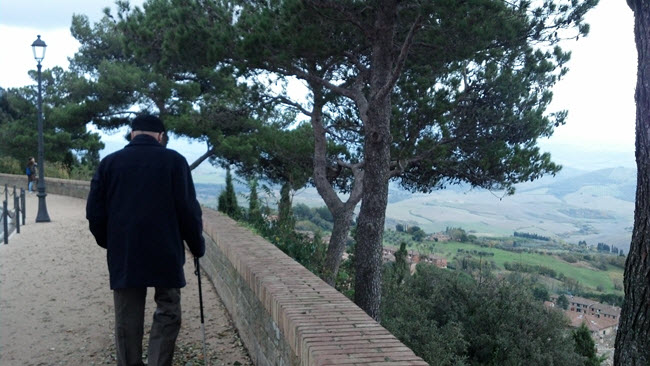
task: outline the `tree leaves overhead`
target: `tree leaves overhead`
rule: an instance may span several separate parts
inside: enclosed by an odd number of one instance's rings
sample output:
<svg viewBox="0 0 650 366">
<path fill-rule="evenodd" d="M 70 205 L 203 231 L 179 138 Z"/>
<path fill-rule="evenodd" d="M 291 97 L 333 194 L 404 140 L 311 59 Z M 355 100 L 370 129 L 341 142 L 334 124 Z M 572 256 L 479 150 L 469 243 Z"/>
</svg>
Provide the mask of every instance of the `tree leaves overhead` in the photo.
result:
<svg viewBox="0 0 650 366">
<path fill-rule="evenodd" d="M 174 134 L 200 140 L 206 143 L 206 153 L 200 160 L 211 156 L 217 147 L 229 138 L 238 139 L 254 130 L 254 122 L 250 120 L 256 107 L 250 100 L 255 96 L 247 91 L 247 85 L 237 82 L 232 67 L 227 64 L 225 52 L 230 44 L 229 26 L 231 13 L 211 2 L 188 0 L 149 0 L 140 8 L 131 8 L 127 2 L 118 2 L 116 16 L 107 9 L 103 18 L 91 27 L 86 16 L 74 16 L 72 32 L 82 45 L 72 61 L 72 69 L 88 79 L 90 87 L 82 104 L 92 116 L 92 121 L 101 128 L 110 129 L 128 124 L 131 116 L 138 111 L 159 113 L 169 131 Z"/>
<path fill-rule="evenodd" d="M 238 11 L 239 16 L 235 24 L 240 42 L 237 43 L 237 60 L 244 69 L 251 71 L 258 69 L 275 71 L 287 75 L 292 75 L 297 71 L 309 72 L 310 67 L 316 67 L 318 72 L 335 74 L 342 71 L 328 68 L 328 66 L 337 66 L 345 56 L 344 52 L 349 50 L 348 43 L 355 40 L 358 29 L 351 26 L 337 24 L 334 26 L 319 15 L 317 11 L 299 0 L 289 0 L 285 1 L 245 1 L 235 2 L 242 8 Z M 317 66 L 313 65 L 314 61 L 320 62 Z"/>
<path fill-rule="evenodd" d="M 400 181 L 405 188 L 427 192 L 450 183 L 464 181 L 480 187 L 513 190 L 514 184 L 557 172 L 560 168 L 536 148 L 535 141 L 541 137 L 549 137 L 555 127 L 564 123 L 567 112 L 548 113 L 546 109 L 551 100 L 550 88 L 565 74 L 569 54 L 554 45 L 561 39 L 587 34 L 589 28 L 583 22 L 585 13 L 598 1 L 531 3 L 527 1 L 508 2 L 489 0 L 438 0 L 397 4 L 392 51 L 396 61 L 405 50 L 403 70 L 393 70 L 398 80 L 392 94 L 391 134 L 393 143 L 391 151 L 392 176 Z M 242 1 L 236 2 L 240 9 L 234 23 L 239 36 L 234 59 L 240 70 L 247 70 L 250 75 L 268 72 L 301 78 L 313 89 L 317 85 L 324 88 L 329 97 L 324 109 L 326 120 L 340 122 L 346 113 L 340 107 L 347 103 L 340 96 L 353 100 L 352 109 L 362 108 L 363 100 L 371 100 L 372 70 L 378 66 L 372 64 L 373 43 L 382 31 L 375 27 L 380 1 Z M 328 130 L 328 139 L 335 140 L 358 152 L 356 161 L 363 161 L 364 122 L 355 129 L 347 129 L 348 124 L 332 124 Z M 365 117 L 362 111 L 347 113 L 348 121 Z M 360 102 L 358 91 L 365 95 Z"/>
</svg>

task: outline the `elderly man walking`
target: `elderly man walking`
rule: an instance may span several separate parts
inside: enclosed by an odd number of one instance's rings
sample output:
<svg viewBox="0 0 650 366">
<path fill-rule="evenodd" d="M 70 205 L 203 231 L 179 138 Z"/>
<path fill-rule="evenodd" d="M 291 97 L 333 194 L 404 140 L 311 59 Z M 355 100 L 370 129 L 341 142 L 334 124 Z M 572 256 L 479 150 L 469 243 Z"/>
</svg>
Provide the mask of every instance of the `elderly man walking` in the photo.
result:
<svg viewBox="0 0 650 366">
<path fill-rule="evenodd" d="M 184 241 L 195 258 L 203 256 L 205 248 L 202 232 L 202 215 L 187 162 L 180 154 L 161 145 L 165 132 L 164 125 L 158 117 L 151 115 L 139 115 L 132 121 L 131 142 L 122 149 L 105 157 L 101 162 L 92 180 L 86 208 L 86 215 L 92 233 L 98 245 L 106 249 L 111 288 L 114 294 L 115 316 L 115 339 L 118 366 L 142 365 L 142 345 L 144 321 L 144 312 L 147 288 L 154 287 L 156 304 L 150 336 L 148 352 L 148 365 L 171 365 L 176 341 L 181 323 L 180 289 L 186 285 L 183 269 L 185 260 Z"/>
</svg>

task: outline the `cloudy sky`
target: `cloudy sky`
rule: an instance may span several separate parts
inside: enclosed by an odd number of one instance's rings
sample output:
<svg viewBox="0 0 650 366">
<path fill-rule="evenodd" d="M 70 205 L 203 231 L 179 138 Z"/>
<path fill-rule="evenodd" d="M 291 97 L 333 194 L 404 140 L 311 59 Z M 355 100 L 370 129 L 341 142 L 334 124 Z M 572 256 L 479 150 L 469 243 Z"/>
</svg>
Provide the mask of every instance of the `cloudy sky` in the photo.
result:
<svg viewBox="0 0 650 366">
<path fill-rule="evenodd" d="M 551 139 L 539 142 L 544 150 L 551 152 L 555 160 L 568 166 L 590 168 L 621 166 L 634 167 L 634 128 L 635 118 L 634 91 L 636 80 L 636 53 L 633 31 L 633 14 L 623 0 L 601 0 L 599 5 L 586 17 L 591 26 L 590 35 L 577 41 L 564 42 L 563 47 L 572 50 L 569 73 L 554 89 L 554 100 L 549 111 L 569 110 L 567 125 L 558 128 Z M 30 45 L 39 34 L 48 45 L 43 67 L 50 68 L 57 65 L 65 68 L 68 64 L 67 58 L 72 56 L 79 45 L 69 33 L 72 14 L 86 14 L 92 21 L 101 18 L 103 7 L 114 7 L 112 0 L 1 0 L 0 5 L 0 88 L 17 87 L 34 83 L 26 73 L 36 67 Z M 186 155 L 189 161 L 201 153 L 203 147 L 190 145 L 185 141 L 172 141 L 171 147 Z M 122 145 L 121 135 L 105 136 L 108 149 L 115 149 Z M 131 4 L 140 5 L 144 0 L 132 0 Z"/>
</svg>

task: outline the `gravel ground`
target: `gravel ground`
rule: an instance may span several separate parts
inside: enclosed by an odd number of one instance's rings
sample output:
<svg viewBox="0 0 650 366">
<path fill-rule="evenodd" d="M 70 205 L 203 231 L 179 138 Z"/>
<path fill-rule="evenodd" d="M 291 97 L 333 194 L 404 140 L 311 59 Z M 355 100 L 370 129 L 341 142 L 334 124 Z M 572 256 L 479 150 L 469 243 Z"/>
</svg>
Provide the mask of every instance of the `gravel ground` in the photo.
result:
<svg viewBox="0 0 650 366">
<path fill-rule="evenodd" d="M 105 250 L 96 245 L 85 220 L 85 200 L 49 194 L 46 199 L 51 223 L 34 223 L 38 200 L 35 194 L 27 194 L 27 225 L 21 227 L 21 233 L 11 235 L 8 245 L 0 244 L 0 364 L 4 366 L 45 365 L 86 365 L 115 364 L 115 348 L 113 342 L 114 315 L 105 254 Z M 212 285 L 206 277 L 202 277 L 206 335 L 210 365 L 252 365 L 231 320 Z M 204 365 L 197 282 L 191 257 L 188 253 L 185 271 L 188 284 L 182 291 L 183 321 L 177 344 L 174 366 Z M 152 288 L 148 295 L 145 323 L 145 355 L 148 333 L 155 307 Z"/>
</svg>

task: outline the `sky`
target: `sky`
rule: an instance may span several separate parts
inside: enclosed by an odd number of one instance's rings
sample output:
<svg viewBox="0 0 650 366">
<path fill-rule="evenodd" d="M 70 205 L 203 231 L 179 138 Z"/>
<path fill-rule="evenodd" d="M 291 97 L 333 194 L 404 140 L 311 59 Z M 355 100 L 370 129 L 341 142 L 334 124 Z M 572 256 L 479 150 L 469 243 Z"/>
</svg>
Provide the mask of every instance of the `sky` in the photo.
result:
<svg viewBox="0 0 650 366">
<path fill-rule="evenodd" d="M 554 100 L 547 111 L 569 110 L 567 125 L 558 127 L 552 138 L 539 141 L 542 150 L 550 152 L 555 162 L 575 168 L 592 169 L 621 166 L 635 168 L 634 156 L 635 110 L 634 98 L 637 58 L 633 32 L 634 22 L 633 14 L 624 0 L 600 0 L 600 4 L 587 15 L 586 20 L 591 26 L 590 34 L 584 38 L 564 42 L 561 47 L 572 51 L 572 58 L 568 65 L 570 72 L 553 88 Z M 69 32 L 72 14 L 86 14 L 93 22 L 101 18 L 103 8 L 108 7 L 114 8 L 113 0 L 0 0 L 0 87 L 6 88 L 23 86 L 36 83 L 28 75 L 28 71 L 37 69 L 30 45 L 38 34 L 47 45 L 46 55 L 42 63 L 45 69 L 57 66 L 67 68 L 68 58 L 73 56 L 79 45 Z M 169 147 L 185 155 L 189 162 L 202 154 L 204 147 L 184 139 L 171 139 Z M 123 146 L 123 132 L 110 135 L 103 134 L 102 139 L 107 146 L 102 156 Z M 131 0 L 132 5 L 141 5 L 144 0 Z"/>
</svg>

